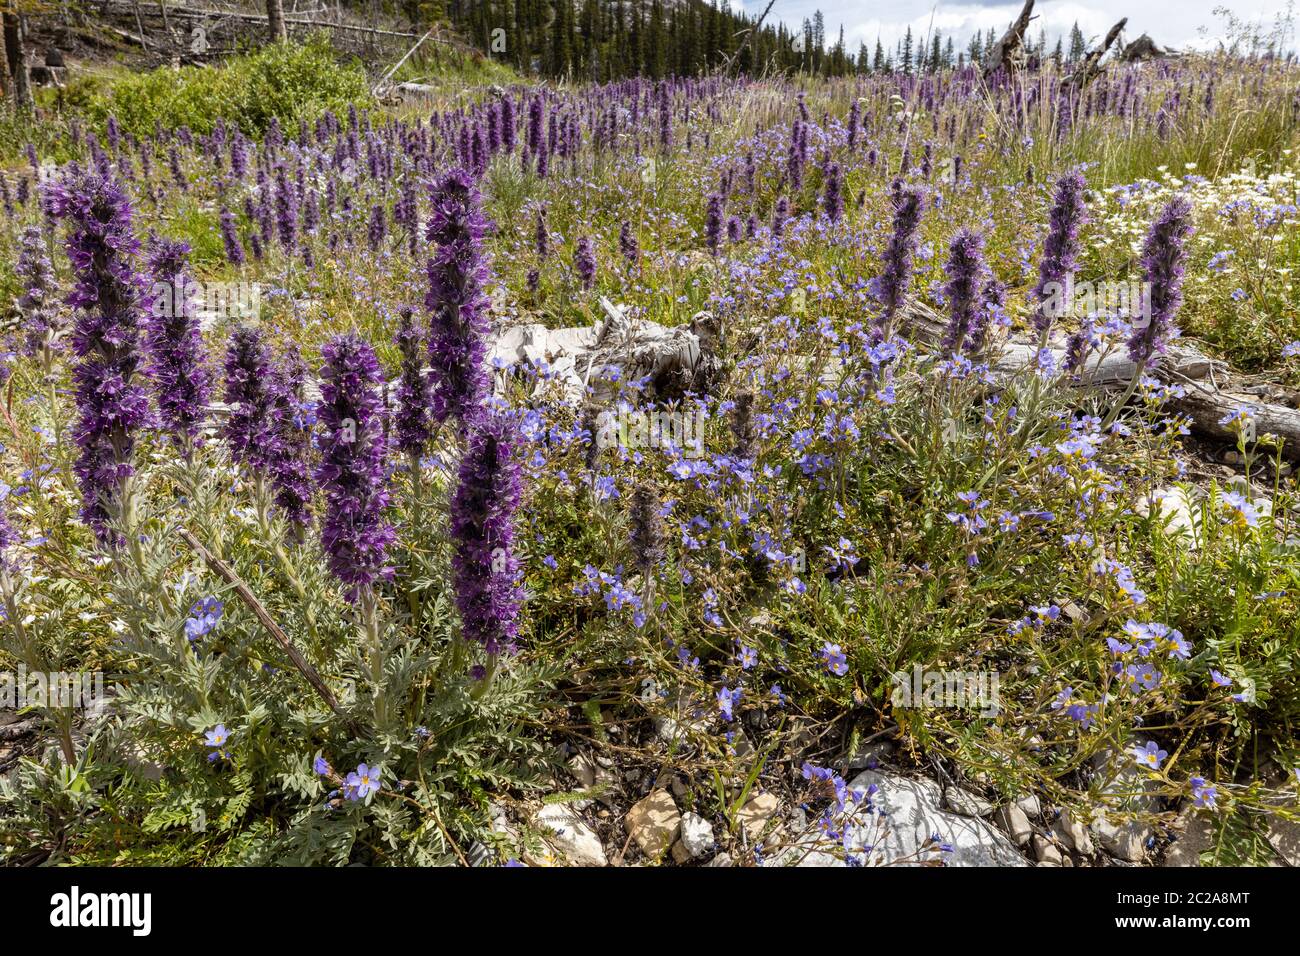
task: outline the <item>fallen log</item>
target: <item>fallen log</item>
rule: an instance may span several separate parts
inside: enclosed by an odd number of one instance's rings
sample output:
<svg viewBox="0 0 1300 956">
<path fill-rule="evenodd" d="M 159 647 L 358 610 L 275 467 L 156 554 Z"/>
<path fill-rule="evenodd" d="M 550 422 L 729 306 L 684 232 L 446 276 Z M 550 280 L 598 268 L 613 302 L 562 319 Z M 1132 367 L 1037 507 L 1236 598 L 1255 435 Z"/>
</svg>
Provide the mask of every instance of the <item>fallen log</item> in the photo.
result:
<svg viewBox="0 0 1300 956">
<path fill-rule="evenodd" d="M 1170 51 L 1158 46 L 1149 35 L 1144 33 L 1131 43 L 1125 46 L 1119 57 L 1123 62 L 1136 62 L 1153 59 L 1162 59 L 1175 55 Z"/>
<path fill-rule="evenodd" d="M 590 388 L 596 401 L 604 401 L 618 390 L 616 385 L 603 374 L 607 367 L 617 368 L 621 379 L 647 379 L 655 398 L 665 401 L 677 400 L 687 391 L 706 392 L 717 379 L 722 364 L 716 353 L 719 331 L 711 313 L 697 313 L 689 328 L 664 326 L 652 321 L 629 318 L 621 309 L 602 297 L 600 303 L 608 317 L 597 325 L 551 330 L 539 324 L 518 325 L 502 331 L 492 345 L 488 361 L 496 367 L 523 364 L 545 365 L 549 382 L 558 383 L 567 401 L 581 402 Z"/>
<path fill-rule="evenodd" d="M 1256 441 L 1270 434 L 1281 440 L 1283 456 L 1293 461 L 1300 460 L 1300 410 L 1281 405 L 1253 401 L 1252 396 L 1194 386 L 1186 388 L 1184 394 L 1170 399 L 1168 404 L 1171 409 L 1190 418 L 1195 429 L 1208 436 L 1232 442 L 1237 441 L 1237 431 L 1222 422 L 1226 417 L 1248 408 Z"/>
<path fill-rule="evenodd" d="M 498 369 L 527 363 L 548 369 L 547 382 L 559 387 L 566 401 L 604 403 L 618 390 L 603 373 L 607 367 L 617 369 L 619 379 L 648 379 L 654 400 L 675 401 L 686 391 L 706 393 L 716 387 L 722 368 L 719 326 L 711 313 L 698 313 L 689 328 L 663 326 L 650 320 L 632 319 L 605 299 L 600 300 L 608 319 L 593 326 L 548 329 L 540 324 L 519 325 L 501 331 L 491 345 L 489 360 Z M 1236 441 L 1236 431 L 1221 422 L 1244 408 L 1250 408 L 1257 438 L 1272 434 L 1282 441 L 1284 457 L 1300 461 L 1300 411 L 1233 388 L 1227 363 L 1206 356 L 1189 340 L 1172 341 L 1156 370 L 1145 373 L 1179 387 L 1164 403 L 1168 411 L 1188 418 L 1194 431 L 1217 440 Z M 1117 400 L 1126 391 L 1138 368 L 1122 347 L 1089 354 L 1071 384 L 1078 388 L 1103 389 Z M 1001 343 L 985 358 L 995 379 L 1007 381 L 1038 364 L 1038 347 L 1025 335 Z M 947 323 L 942 315 L 925 304 L 912 302 L 903 313 L 903 325 L 914 341 L 934 343 L 941 341 Z M 1064 337 L 1057 335 L 1047 345 L 1055 367 L 1061 368 L 1066 356 Z M 833 381 L 835 370 L 829 367 L 824 371 Z"/>
</svg>

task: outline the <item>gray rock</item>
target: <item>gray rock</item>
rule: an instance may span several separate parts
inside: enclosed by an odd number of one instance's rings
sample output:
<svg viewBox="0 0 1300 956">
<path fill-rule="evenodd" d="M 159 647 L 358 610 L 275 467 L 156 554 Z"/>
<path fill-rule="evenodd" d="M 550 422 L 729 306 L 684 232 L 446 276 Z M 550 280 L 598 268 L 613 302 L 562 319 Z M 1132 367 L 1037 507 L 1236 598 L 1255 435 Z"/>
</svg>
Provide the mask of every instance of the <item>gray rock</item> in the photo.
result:
<svg viewBox="0 0 1300 956">
<path fill-rule="evenodd" d="M 709 726 L 709 711 L 696 699 L 683 690 L 678 694 L 670 715 L 661 715 L 654 718 L 655 734 L 665 743 L 679 746 L 688 741 L 691 734 L 707 733 Z"/>
<path fill-rule="evenodd" d="M 994 818 L 995 822 L 1018 846 L 1023 847 L 1029 844 L 1033 831 L 1028 816 L 1015 802 L 1004 806 L 997 811 Z"/>
<path fill-rule="evenodd" d="M 1145 853 L 1145 844 L 1151 833 L 1149 828 L 1135 821 L 1128 821 L 1113 823 L 1104 816 L 1093 823 L 1092 829 L 1104 851 L 1121 860 L 1135 863 L 1143 860 Z"/>
<path fill-rule="evenodd" d="M 1064 857 L 1059 848 L 1051 841 L 1042 835 L 1034 834 L 1031 841 L 1035 858 L 1041 866 L 1062 866 L 1066 865 Z"/>
<path fill-rule="evenodd" d="M 1189 808 L 1181 813 L 1173 825 L 1174 839 L 1166 851 L 1161 864 L 1165 867 L 1197 867 L 1201 865 L 1200 855 L 1213 847 L 1213 827 L 1211 817 L 1205 813 L 1198 813 Z"/>
<path fill-rule="evenodd" d="M 598 767 L 592 759 L 585 753 L 579 753 L 568 762 L 568 768 L 582 788 L 591 788 L 596 782 Z"/>
<path fill-rule="evenodd" d="M 1057 836 L 1065 847 L 1077 853 L 1090 856 L 1095 850 L 1087 827 L 1078 820 L 1074 816 L 1068 809 L 1063 809 L 1060 814 L 1053 828 Z"/>
<path fill-rule="evenodd" d="M 680 826 L 680 843 L 691 859 L 697 859 L 702 857 L 714 846 L 715 840 L 713 829 L 710 823 L 704 818 L 692 812 L 688 812 L 682 815 Z"/>
<path fill-rule="evenodd" d="M 864 792 L 873 784 L 879 788 L 871 800 L 875 813 L 861 806 L 845 824 L 849 851 L 865 860 L 868 865 L 921 865 L 940 860 L 951 866 L 1027 866 L 1026 860 L 1004 835 L 983 820 L 940 810 L 941 789 L 932 781 L 911 779 L 878 771 L 867 771 L 852 779 L 850 788 Z M 768 861 L 768 865 L 843 866 L 843 854 L 823 838 L 815 824 Z M 940 849 L 943 843 L 952 847 L 951 854 Z"/>
<path fill-rule="evenodd" d="M 549 833 L 547 840 L 572 863 L 583 866 L 607 866 L 608 862 L 604 849 L 597 835 L 578 815 L 573 807 L 565 804 L 547 804 L 534 817 L 535 825 Z"/>
<path fill-rule="evenodd" d="M 1144 821 L 1146 817 L 1159 811 L 1159 803 L 1155 793 L 1157 782 L 1148 774 L 1136 766 L 1131 755 L 1127 751 L 1117 754 L 1107 751 L 1094 758 L 1096 773 L 1104 782 L 1101 791 L 1110 808 L 1093 823 L 1092 831 L 1105 851 L 1118 859 L 1135 863 L 1144 859 L 1146 846 L 1154 834 L 1153 828 Z"/>
<path fill-rule="evenodd" d="M 658 860 L 671 846 L 677 837 L 680 823 L 680 815 L 672 796 L 667 790 L 660 789 L 654 791 L 636 804 L 628 812 L 624 822 L 629 835 L 635 841 L 645 855 L 653 860 Z"/>
<path fill-rule="evenodd" d="M 874 769 L 888 758 L 895 751 L 895 745 L 889 740 L 879 740 L 859 747 L 857 751 L 850 759 L 848 763 L 848 769 L 852 771 Z"/>
<path fill-rule="evenodd" d="M 976 817 L 986 817 L 992 814 L 995 808 L 993 804 L 967 791 L 957 787 L 949 787 L 944 794 L 944 806 L 954 812 L 965 816 Z"/>
<path fill-rule="evenodd" d="M 1021 809 L 1031 820 L 1042 815 L 1041 803 L 1036 795 L 1028 795 L 1019 797 L 1014 800 L 1015 805 Z"/>
<path fill-rule="evenodd" d="M 752 796 L 737 813 L 737 819 L 742 834 L 746 840 L 752 843 L 769 834 L 768 824 L 779 808 L 779 799 L 773 793 L 760 793 Z"/>
<path fill-rule="evenodd" d="M 1267 838 L 1271 846 L 1291 867 L 1300 867 L 1300 822 L 1293 820 L 1286 820 L 1274 813 L 1269 815 L 1269 822 Z"/>
<path fill-rule="evenodd" d="M 734 863 L 730 854 L 724 851 L 718 854 L 712 859 L 704 865 L 708 867 L 733 867 Z"/>
</svg>

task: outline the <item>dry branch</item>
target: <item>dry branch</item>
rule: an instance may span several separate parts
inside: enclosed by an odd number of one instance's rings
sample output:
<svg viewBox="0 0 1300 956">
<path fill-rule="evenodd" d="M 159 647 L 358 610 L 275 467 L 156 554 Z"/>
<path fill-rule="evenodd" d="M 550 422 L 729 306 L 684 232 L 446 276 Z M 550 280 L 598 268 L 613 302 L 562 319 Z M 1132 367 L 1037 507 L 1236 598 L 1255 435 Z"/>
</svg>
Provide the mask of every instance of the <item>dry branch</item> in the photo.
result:
<svg viewBox="0 0 1300 956">
<path fill-rule="evenodd" d="M 336 698 L 318 673 L 295 646 L 236 572 L 202 545 L 187 529 L 180 528 L 177 533 L 212 571 L 229 583 L 246 606 L 252 611 L 264 628 L 283 649 L 294 666 L 333 712 L 344 719 L 354 734 L 360 735 L 360 727 L 344 714 Z"/>
<path fill-rule="evenodd" d="M 1022 65 L 1024 60 L 1023 43 L 1025 33 L 1032 18 L 1034 0 L 1025 0 L 1024 6 L 1015 20 L 994 47 L 985 66 L 985 76 L 991 75 L 1002 67 L 1010 73 Z"/>
<path fill-rule="evenodd" d="M 1126 16 L 1116 23 L 1107 33 L 1102 44 L 1088 52 L 1078 67 L 1068 80 L 1079 86 L 1085 85 L 1101 72 L 1099 64 L 1125 27 L 1127 22 Z"/>
</svg>

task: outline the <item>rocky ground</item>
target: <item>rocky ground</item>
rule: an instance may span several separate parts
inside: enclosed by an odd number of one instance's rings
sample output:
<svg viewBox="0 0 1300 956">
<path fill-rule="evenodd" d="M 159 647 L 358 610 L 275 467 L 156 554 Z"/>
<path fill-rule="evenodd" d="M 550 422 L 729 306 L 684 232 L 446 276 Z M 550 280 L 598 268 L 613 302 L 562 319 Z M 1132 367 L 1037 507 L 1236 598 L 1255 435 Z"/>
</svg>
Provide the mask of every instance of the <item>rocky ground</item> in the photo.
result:
<svg viewBox="0 0 1300 956">
<path fill-rule="evenodd" d="M 876 787 L 869 803 L 844 822 L 848 839 L 828 839 L 815 820 L 818 813 L 794 795 L 801 789 L 798 771 L 790 764 L 789 792 L 755 787 L 740 804 L 731 826 L 723 819 L 703 816 L 692 796 L 692 782 L 676 774 L 650 779 L 639 770 L 624 771 L 606 752 L 573 750 L 552 803 L 495 805 L 495 829 L 504 844 L 518 847 L 518 858 L 528 865 L 641 866 L 657 862 L 711 866 L 831 866 L 843 864 L 846 850 L 864 865 L 1031 866 L 1064 867 L 1199 866 L 1213 843 L 1214 817 L 1207 813 L 1169 807 L 1147 793 L 1141 773 L 1128 764 L 1092 768 L 1101 790 L 1111 796 L 1125 795 L 1109 818 L 1099 811 L 1090 822 L 1030 794 L 1000 805 L 975 785 L 946 784 L 913 768 L 888 740 L 869 745 L 847 760 L 849 788 L 862 791 Z M 1275 866 L 1300 866 L 1300 825 L 1275 818 L 1267 832 Z"/>
</svg>

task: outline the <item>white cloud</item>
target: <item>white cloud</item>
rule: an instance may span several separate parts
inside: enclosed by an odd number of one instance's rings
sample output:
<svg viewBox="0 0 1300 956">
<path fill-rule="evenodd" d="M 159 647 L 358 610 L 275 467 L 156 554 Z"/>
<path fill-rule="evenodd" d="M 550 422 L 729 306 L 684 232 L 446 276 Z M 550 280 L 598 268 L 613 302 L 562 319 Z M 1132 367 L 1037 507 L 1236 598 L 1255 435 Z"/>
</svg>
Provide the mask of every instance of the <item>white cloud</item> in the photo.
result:
<svg viewBox="0 0 1300 956">
<path fill-rule="evenodd" d="M 1087 38 L 1100 38 L 1120 17 L 1129 17 L 1125 35 L 1130 41 L 1146 31 L 1160 44 L 1176 48 L 1203 48 L 1213 46 L 1225 35 L 1225 21 L 1213 12 L 1220 6 L 1228 7 L 1241 20 L 1251 22 L 1269 32 L 1277 15 L 1292 7 L 1291 0 L 1146 0 L 1137 6 L 1126 0 L 1049 0 L 1037 3 L 1030 31 L 1035 37 L 1041 28 L 1051 36 L 1066 36 L 1076 21 Z M 1020 10 L 1021 2 L 926 3 L 921 0 L 880 0 L 868 6 L 861 0 L 777 0 L 768 18 L 796 27 L 820 9 L 824 16 L 828 41 L 834 40 L 842 23 L 849 48 L 855 51 L 860 41 L 873 48 L 877 36 L 891 50 L 909 25 L 915 38 L 927 36 L 933 28 L 963 44 L 976 29 L 1001 34 Z M 731 0 L 733 7 L 741 7 L 752 16 L 762 12 L 769 0 Z"/>
</svg>

